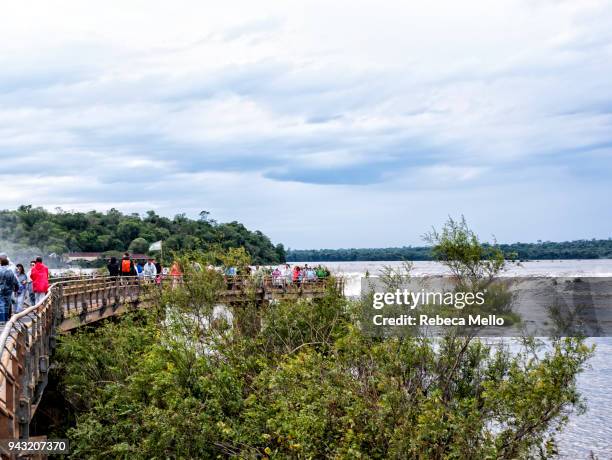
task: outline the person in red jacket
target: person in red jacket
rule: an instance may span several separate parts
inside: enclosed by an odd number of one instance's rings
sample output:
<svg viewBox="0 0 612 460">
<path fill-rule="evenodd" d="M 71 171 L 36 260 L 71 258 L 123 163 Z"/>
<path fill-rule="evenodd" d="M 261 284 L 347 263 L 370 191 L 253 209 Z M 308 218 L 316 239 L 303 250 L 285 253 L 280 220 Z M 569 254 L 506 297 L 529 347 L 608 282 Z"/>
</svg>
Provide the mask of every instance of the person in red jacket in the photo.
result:
<svg viewBox="0 0 612 460">
<path fill-rule="evenodd" d="M 32 268 L 30 277 L 32 280 L 32 288 L 35 295 L 35 304 L 38 304 L 44 297 L 47 293 L 49 286 L 48 277 L 49 275 L 48 268 L 44 265 L 41 257 L 37 257 L 36 262 L 33 268 Z"/>
<path fill-rule="evenodd" d="M 301 284 L 302 276 L 301 268 L 299 266 L 295 266 L 293 272 L 292 279 L 293 277 L 293 283 L 297 285 L 299 285 Z"/>
<path fill-rule="evenodd" d="M 179 263 L 175 261 L 172 265 L 170 270 L 170 274 L 172 282 L 172 288 L 174 289 L 177 285 L 179 283 L 182 281 L 182 271 L 181 271 Z"/>
</svg>

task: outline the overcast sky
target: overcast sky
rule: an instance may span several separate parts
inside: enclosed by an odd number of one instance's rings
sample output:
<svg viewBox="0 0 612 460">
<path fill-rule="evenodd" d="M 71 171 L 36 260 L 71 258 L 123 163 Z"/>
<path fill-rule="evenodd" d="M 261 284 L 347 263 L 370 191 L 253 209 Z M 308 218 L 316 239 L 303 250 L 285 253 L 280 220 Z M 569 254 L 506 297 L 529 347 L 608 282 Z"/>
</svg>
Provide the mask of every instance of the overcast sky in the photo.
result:
<svg viewBox="0 0 612 460">
<path fill-rule="evenodd" d="M 370 247 L 422 244 L 421 235 L 450 216 L 464 215 L 485 240 L 493 234 L 502 242 L 612 237 L 612 3 L 608 1 L 507 0 L 400 2 L 319 0 L 252 2 L 175 1 L 171 2 L 7 2 L 0 16 L 0 208 L 12 208 L 25 203 L 69 210 L 118 209 L 135 213 L 152 209 L 169 216 L 182 212 L 194 216 L 206 209 L 219 221 L 238 220 L 293 248 Z"/>
</svg>

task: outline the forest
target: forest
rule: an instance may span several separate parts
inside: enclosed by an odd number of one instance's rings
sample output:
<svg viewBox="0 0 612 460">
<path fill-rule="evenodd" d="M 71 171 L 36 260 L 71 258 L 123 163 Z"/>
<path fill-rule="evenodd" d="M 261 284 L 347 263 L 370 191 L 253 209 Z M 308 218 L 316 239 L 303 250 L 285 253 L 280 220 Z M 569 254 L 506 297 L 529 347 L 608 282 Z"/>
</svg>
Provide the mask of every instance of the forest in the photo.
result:
<svg viewBox="0 0 612 460">
<path fill-rule="evenodd" d="M 54 213 L 39 207 L 23 205 L 16 210 L 0 210 L 0 241 L 17 251 L 24 248 L 35 250 L 46 256 L 50 254 L 62 255 L 71 252 L 122 252 L 128 250 L 134 253 L 147 253 L 150 244 L 163 239 L 164 251 L 169 255 L 172 251 L 204 250 L 214 246 L 224 249 L 235 247 L 244 247 L 255 264 L 284 262 L 285 252 L 282 243 L 274 246 L 268 237 L 259 231 L 250 231 L 240 222 L 220 223 L 211 218 L 208 212 L 202 210 L 198 220 L 191 219 L 180 213 L 172 218 L 162 217 L 153 211 L 149 211 L 143 216 L 136 213 L 124 214 L 114 208 L 104 213 L 99 211 L 79 212 L 70 212 L 58 209 Z"/>
<path fill-rule="evenodd" d="M 514 258 L 522 260 L 583 259 L 603 259 L 612 258 L 612 239 L 604 239 L 580 240 L 564 242 L 550 242 L 524 243 L 500 244 L 496 245 L 506 254 L 513 254 Z M 408 260 L 413 261 L 434 260 L 429 246 L 419 247 L 405 246 L 407 247 L 375 248 L 319 249 L 287 249 L 287 261 L 311 262 L 316 261 L 395 261 Z"/>
</svg>

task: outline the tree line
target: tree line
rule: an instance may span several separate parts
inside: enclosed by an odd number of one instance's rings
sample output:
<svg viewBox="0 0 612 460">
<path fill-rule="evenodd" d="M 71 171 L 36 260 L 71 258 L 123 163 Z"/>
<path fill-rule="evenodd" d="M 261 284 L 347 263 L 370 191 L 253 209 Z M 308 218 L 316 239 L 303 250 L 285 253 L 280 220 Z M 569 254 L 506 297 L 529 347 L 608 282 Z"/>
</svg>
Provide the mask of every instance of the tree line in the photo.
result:
<svg viewBox="0 0 612 460">
<path fill-rule="evenodd" d="M 172 218 L 161 216 L 154 211 L 148 211 L 142 216 L 137 213 L 125 214 L 115 209 L 107 211 L 71 212 L 58 208 L 54 213 L 41 208 L 23 204 L 16 210 L 0 210 L 0 241 L 8 241 L 18 248 L 35 248 L 44 255 L 54 254 L 61 255 L 71 252 L 98 252 L 107 253 L 128 251 L 136 253 L 147 253 L 150 244 L 163 239 L 165 253 L 180 251 L 205 250 L 213 246 L 225 249 L 243 246 L 256 264 L 284 262 L 285 258 L 285 250 L 282 244 L 273 245 L 269 238 L 260 231 L 250 231 L 240 222 L 219 223 L 210 218 L 209 212 L 202 211 L 198 220 L 188 218 L 185 214 L 178 214 Z"/>
<path fill-rule="evenodd" d="M 496 245 L 506 254 L 511 254 L 516 258 L 523 260 L 583 259 L 601 259 L 612 258 L 612 239 L 603 239 L 581 240 L 562 242 L 547 242 L 502 244 Z M 430 247 L 425 246 L 421 247 L 406 246 L 404 247 L 376 248 L 317 249 L 288 249 L 286 255 L 287 261 L 313 262 L 318 261 L 324 262 L 329 261 L 399 261 L 403 260 L 420 261 L 435 260 Z"/>
</svg>

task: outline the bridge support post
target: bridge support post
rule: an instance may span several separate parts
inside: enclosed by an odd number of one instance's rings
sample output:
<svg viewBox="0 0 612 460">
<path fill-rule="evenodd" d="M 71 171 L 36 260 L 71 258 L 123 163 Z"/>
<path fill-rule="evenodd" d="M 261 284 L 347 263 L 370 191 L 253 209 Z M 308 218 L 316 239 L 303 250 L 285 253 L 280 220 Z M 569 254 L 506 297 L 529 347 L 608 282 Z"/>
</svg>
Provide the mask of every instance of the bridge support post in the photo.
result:
<svg viewBox="0 0 612 460">
<path fill-rule="evenodd" d="M 24 368 L 20 383 L 20 389 L 18 397 L 19 398 L 15 413 L 19 434 L 19 439 L 29 439 L 29 428 L 31 413 L 31 406 L 32 390 L 30 380 L 33 372 L 31 352 L 24 352 Z M 22 339 L 23 340 L 24 350 L 28 350 L 31 346 L 31 335 L 28 328 L 24 328 Z"/>
<path fill-rule="evenodd" d="M 29 430 L 31 414 L 31 407 L 30 400 L 26 398 L 20 398 L 19 403 L 16 414 L 19 426 L 19 439 L 29 439 Z"/>
</svg>

